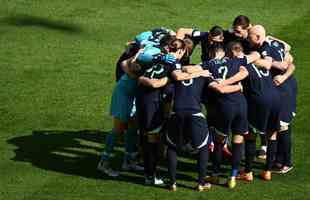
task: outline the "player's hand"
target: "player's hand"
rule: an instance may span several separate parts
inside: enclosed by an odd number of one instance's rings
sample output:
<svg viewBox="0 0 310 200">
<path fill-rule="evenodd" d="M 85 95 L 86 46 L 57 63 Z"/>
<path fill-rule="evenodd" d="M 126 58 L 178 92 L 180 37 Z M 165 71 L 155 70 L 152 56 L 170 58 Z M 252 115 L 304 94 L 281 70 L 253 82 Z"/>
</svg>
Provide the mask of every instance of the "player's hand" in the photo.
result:
<svg viewBox="0 0 310 200">
<path fill-rule="evenodd" d="M 168 64 L 175 64 L 176 63 L 176 59 L 173 55 L 169 54 L 165 54 L 160 57 L 161 61 L 162 61 Z"/>
<path fill-rule="evenodd" d="M 243 87 L 240 81 L 238 84 L 240 87 L 240 92 L 243 92 Z"/>
<path fill-rule="evenodd" d="M 274 84 L 277 86 L 281 85 L 287 78 L 286 76 L 282 75 L 278 75 L 274 77 L 273 80 Z"/>
<path fill-rule="evenodd" d="M 176 55 L 176 59 L 180 60 L 183 56 L 184 55 L 186 50 L 184 49 L 179 49 L 178 51 L 177 49 Z"/>
<path fill-rule="evenodd" d="M 200 76 L 205 77 L 210 77 L 213 75 L 207 70 L 203 70 L 202 72 L 201 70 Z"/>
<path fill-rule="evenodd" d="M 224 79 L 218 78 L 214 80 L 216 81 L 216 82 L 220 84 L 224 81 L 222 80 Z"/>
</svg>

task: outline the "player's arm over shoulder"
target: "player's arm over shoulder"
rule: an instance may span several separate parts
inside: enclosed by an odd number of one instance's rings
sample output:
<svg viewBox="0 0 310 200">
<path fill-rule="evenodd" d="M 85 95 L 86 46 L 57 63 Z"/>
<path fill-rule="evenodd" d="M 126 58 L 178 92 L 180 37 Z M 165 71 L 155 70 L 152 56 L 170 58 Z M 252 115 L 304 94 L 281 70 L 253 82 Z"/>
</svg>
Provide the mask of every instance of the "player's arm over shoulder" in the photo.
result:
<svg viewBox="0 0 310 200">
<path fill-rule="evenodd" d="M 144 76 L 140 76 L 138 79 L 139 83 L 145 86 L 151 87 L 154 88 L 159 88 L 165 86 L 168 82 L 169 81 L 168 77 L 164 77 L 159 79 L 152 79 Z"/>
<path fill-rule="evenodd" d="M 242 93 L 243 88 L 241 84 L 241 83 L 236 84 L 232 85 L 223 85 L 217 82 L 218 81 L 213 81 L 207 85 L 209 86 L 208 87 L 212 89 L 221 94 L 224 94 L 237 92 L 241 91 Z"/>
</svg>

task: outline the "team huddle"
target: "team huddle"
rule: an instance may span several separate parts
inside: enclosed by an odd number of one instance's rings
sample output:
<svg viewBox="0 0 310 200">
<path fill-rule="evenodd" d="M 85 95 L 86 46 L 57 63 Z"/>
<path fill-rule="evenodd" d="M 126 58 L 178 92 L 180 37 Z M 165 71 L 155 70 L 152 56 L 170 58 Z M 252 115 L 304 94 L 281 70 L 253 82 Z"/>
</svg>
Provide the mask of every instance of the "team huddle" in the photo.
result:
<svg viewBox="0 0 310 200">
<path fill-rule="evenodd" d="M 270 181 L 273 173 L 285 174 L 293 168 L 291 160 L 291 123 L 296 113 L 296 102 L 297 84 L 293 74 L 295 68 L 290 50 L 290 45 L 280 39 L 267 35 L 264 27 L 260 25 L 252 25 L 248 17 L 242 15 L 235 17 L 231 29 L 225 31 L 219 26 L 213 26 L 209 31 L 205 32 L 189 28 L 180 28 L 176 32 L 165 28 L 160 28 L 138 34 L 133 41 L 128 42 L 125 50 L 117 62 L 116 73 L 116 84 L 112 92 L 111 113 L 113 120 L 113 128 L 106 137 L 105 146 L 98 164 L 97 169 L 109 176 L 115 177 L 120 174 L 110 166 L 110 156 L 114 146 L 117 135 L 123 134 L 125 153 L 122 165 L 123 170 L 144 171 L 146 185 L 160 185 L 167 184 L 172 191 L 177 191 L 177 154 L 183 151 L 189 152 L 194 155 L 197 160 L 197 171 L 198 175 L 197 186 L 197 191 L 206 191 L 210 189 L 212 184 L 218 184 L 220 179 L 221 165 L 224 155 L 229 156 L 231 167 L 229 176 L 226 183 L 229 188 L 235 188 L 238 180 L 251 182 L 253 178 L 253 164 L 256 156 L 266 160 L 259 177 L 266 181 Z M 165 147 L 164 156 L 167 160 L 168 166 L 169 182 L 166 183 L 156 175 L 156 167 L 161 157 L 161 146 Z M 191 64 L 191 56 L 197 45 L 201 46 L 201 64 Z M 212 154 L 212 171 L 207 177 L 207 169 L 209 158 Z M 239 169 L 241 158 L 244 151 L 245 166 L 243 170 Z M 256 149 L 256 137 L 260 138 L 260 149 Z M 143 158 L 143 164 L 139 163 L 138 154 Z M 204 106 L 207 115 L 203 110 Z"/>
</svg>

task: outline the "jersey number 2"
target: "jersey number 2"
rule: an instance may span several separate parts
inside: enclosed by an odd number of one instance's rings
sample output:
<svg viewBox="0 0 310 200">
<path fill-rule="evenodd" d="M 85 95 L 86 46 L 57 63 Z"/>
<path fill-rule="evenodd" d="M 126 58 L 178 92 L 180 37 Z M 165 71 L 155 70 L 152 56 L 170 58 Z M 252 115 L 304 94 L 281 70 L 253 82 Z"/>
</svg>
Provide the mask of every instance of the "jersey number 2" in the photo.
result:
<svg viewBox="0 0 310 200">
<path fill-rule="evenodd" d="M 221 79 L 222 78 L 224 80 L 225 80 L 228 72 L 228 70 L 227 66 L 222 66 L 218 69 L 218 73 L 222 75 Z"/>
</svg>

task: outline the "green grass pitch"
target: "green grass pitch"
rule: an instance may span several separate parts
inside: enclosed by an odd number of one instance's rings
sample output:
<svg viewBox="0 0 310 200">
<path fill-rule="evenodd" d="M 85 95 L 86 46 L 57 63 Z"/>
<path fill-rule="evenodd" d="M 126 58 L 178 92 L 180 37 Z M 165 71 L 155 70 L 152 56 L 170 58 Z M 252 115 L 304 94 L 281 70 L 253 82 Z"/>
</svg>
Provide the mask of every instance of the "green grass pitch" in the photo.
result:
<svg viewBox="0 0 310 200">
<path fill-rule="evenodd" d="M 54 200 L 63 199 L 67 200 L 148 199 L 258 199 L 310 199 L 310 131 L 309 127 L 310 107 L 310 1 L 306 0 L 233 0 L 198 0 L 194 1 L 140 0 L 127 1 L 123 0 L 57 0 L 49 1 L 27 0 L 0 0 L 0 200 Z M 285 176 L 274 176 L 272 182 L 262 182 L 256 177 L 253 184 L 240 183 L 234 190 L 215 185 L 208 193 L 200 193 L 193 191 L 196 176 L 194 162 L 187 159 L 179 164 L 179 183 L 183 185 L 175 194 L 162 188 L 144 187 L 142 174 L 124 173 L 120 179 L 114 180 L 100 177 L 95 170 L 106 131 L 111 128 L 111 119 L 109 115 L 109 104 L 114 81 L 115 62 L 123 49 L 126 42 L 133 38 L 136 33 L 156 27 L 163 26 L 175 29 L 179 27 L 196 27 L 202 30 L 208 30 L 215 23 L 226 28 L 232 23 L 233 18 L 240 14 L 248 15 L 253 23 L 266 25 L 268 33 L 291 43 L 297 69 L 295 75 L 298 80 L 298 115 L 294 122 L 293 148 L 294 170 Z M 194 61 L 199 61 L 199 51 L 196 51 Z M 116 151 L 116 156 L 121 157 L 121 148 Z"/>
</svg>

